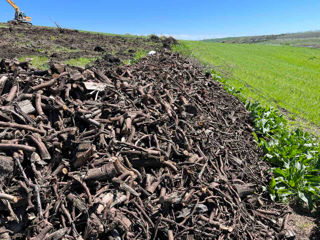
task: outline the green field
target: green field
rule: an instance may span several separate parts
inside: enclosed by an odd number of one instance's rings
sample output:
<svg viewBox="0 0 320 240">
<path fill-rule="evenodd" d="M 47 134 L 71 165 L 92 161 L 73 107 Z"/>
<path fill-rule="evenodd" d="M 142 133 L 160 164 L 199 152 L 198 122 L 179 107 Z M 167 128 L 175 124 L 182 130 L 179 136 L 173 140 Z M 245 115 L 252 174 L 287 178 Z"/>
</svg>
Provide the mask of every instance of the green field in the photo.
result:
<svg viewBox="0 0 320 240">
<path fill-rule="evenodd" d="M 287 38 L 283 39 L 279 39 L 271 40 L 264 42 L 258 43 L 261 44 L 280 45 L 297 46 L 301 47 L 320 48 L 320 38 L 304 38 L 300 39 L 296 38 L 289 39 L 291 38 Z"/>
<path fill-rule="evenodd" d="M 276 106 L 290 118 L 296 120 L 295 122 L 301 124 L 305 127 L 315 126 L 314 130 L 320 126 L 320 50 L 316 49 L 286 46 L 277 46 L 254 44 L 231 44 L 210 42 L 192 41 L 181 41 L 181 45 L 176 48 L 178 50 L 187 52 L 204 63 L 210 65 L 227 80 L 229 84 L 237 89 L 242 89 L 242 93 L 248 98 L 254 100 L 258 100 L 263 104 Z"/>
<path fill-rule="evenodd" d="M 273 35 L 250 36 L 237 37 L 233 37 L 213 39 L 208 39 L 203 41 L 215 42 L 226 43 L 239 43 L 262 44 L 277 45 L 298 46 L 303 47 L 320 48 L 320 31 L 310 31 L 308 32 L 292 33 Z"/>
</svg>

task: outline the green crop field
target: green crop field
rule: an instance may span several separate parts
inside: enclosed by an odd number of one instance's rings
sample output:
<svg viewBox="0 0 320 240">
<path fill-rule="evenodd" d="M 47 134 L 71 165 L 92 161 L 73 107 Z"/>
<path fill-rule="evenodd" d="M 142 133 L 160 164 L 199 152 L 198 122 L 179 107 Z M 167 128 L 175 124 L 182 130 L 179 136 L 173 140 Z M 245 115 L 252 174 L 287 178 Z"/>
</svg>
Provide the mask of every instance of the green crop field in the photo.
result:
<svg viewBox="0 0 320 240">
<path fill-rule="evenodd" d="M 192 41 L 181 41 L 176 50 L 187 52 L 197 59 L 213 68 L 227 80 L 229 84 L 237 89 L 241 89 L 246 98 L 259 101 L 263 104 L 275 106 L 296 122 L 304 127 L 317 127 L 315 129 L 320 126 L 320 50 L 299 47 L 283 46 L 277 46 L 254 44 L 231 44 L 210 42 Z"/>
<path fill-rule="evenodd" d="M 301 47 L 320 48 L 320 38 L 305 38 L 301 39 L 295 38 L 289 39 L 291 38 L 288 38 L 284 39 L 279 39 L 271 40 L 264 42 L 258 43 L 261 44 L 280 45 L 298 46 Z"/>
<path fill-rule="evenodd" d="M 226 43 L 246 43 L 255 44 L 257 43 L 262 44 L 281 45 L 296 46 L 316 48 L 320 48 L 320 31 L 308 31 L 310 32 L 291 33 L 275 35 L 248 36 L 236 37 L 221 38 L 215 39 L 208 39 L 203 41 Z"/>
</svg>

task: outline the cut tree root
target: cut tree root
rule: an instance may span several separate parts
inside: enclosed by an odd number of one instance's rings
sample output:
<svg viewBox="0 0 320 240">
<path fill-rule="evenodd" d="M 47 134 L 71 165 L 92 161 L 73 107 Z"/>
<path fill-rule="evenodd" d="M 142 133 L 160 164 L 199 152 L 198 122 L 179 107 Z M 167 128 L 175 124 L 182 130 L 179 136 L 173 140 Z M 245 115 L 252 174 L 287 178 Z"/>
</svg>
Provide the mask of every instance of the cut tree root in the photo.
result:
<svg viewBox="0 0 320 240">
<path fill-rule="evenodd" d="M 16 203 L 18 202 L 18 198 L 14 196 L 8 194 L 2 193 L 0 193 L 0 199 L 5 200 L 7 200 L 11 202 Z"/>
</svg>

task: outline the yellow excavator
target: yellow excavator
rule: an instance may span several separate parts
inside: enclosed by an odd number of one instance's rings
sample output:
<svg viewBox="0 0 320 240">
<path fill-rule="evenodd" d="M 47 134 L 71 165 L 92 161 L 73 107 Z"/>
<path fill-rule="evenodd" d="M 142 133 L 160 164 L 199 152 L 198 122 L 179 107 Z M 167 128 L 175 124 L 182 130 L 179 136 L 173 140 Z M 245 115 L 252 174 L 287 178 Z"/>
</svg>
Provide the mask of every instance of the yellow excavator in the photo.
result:
<svg viewBox="0 0 320 240">
<path fill-rule="evenodd" d="M 8 23 L 15 24 L 25 24 L 32 25 L 31 22 L 31 17 L 26 16 L 23 12 L 21 12 L 19 8 L 13 1 L 9 0 L 6 1 L 15 9 L 15 15 L 14 20 L 9 21 Z"/>
</svg>

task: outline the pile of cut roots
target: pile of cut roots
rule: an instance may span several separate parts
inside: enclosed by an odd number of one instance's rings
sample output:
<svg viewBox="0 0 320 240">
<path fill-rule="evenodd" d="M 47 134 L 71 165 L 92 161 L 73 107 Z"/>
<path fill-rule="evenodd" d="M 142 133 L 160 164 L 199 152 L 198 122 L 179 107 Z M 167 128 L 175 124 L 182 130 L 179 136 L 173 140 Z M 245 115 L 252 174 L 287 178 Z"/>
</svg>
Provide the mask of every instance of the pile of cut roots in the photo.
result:
<svg viewBox="0 0 320 240">
<path fill-rule="evenodd" d="M 2 60 L 0 66 L 0 239 L 87 239 L 277 239 L 281 237 L 286 216 L 285 207 L 271 203 L 261 188 L 268 183 L 267 166 L 261 159 L 260 154 L 253 137 L 249 113 L 238 99 L 225 92 L 220 84 L 178 54 L 165 51 L 145 58 L 134 65 L 102 70 L 73 68 L 52 62 L 49 70 L 41 71 L 34 69 L 26 62 L 21 63 L 11 60 Z"/>
</svg>

